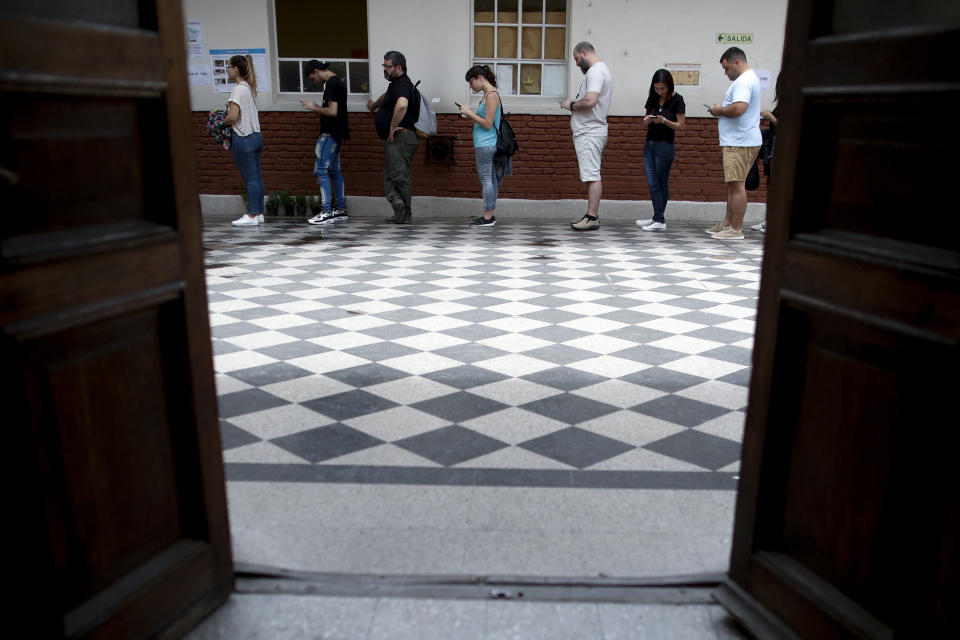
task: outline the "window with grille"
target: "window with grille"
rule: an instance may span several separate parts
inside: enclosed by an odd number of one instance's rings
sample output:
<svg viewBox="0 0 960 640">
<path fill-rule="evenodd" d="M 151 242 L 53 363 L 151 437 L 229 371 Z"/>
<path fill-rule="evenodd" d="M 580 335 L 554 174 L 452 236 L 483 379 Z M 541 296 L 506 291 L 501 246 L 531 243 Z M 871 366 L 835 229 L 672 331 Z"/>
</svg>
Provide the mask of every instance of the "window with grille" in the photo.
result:
<svg viewBox="0 0 960 640">
<path fill-rule="evenodd" d="M 565 96 L 567 36 L 567 0 L 473 0 L 473 64 L 493 65 L 501 92 L 509 94 L 539 96 Z"/>
<path fill-rule="evenodd" d="M 323 85 L 316 83 L 307 76 L 306 62 L 311 59 L 331 62 L 330 69 L 346 82 L 349 94 L 369 94 L 369 61 L 367 37 L 367 2 L 305 2 L 297 0 L 275 0 L 275 7 L 278 66 L 277 72 L 279 91 L 283 93 L 318 93 L 323 91 Z"/>
</svg>

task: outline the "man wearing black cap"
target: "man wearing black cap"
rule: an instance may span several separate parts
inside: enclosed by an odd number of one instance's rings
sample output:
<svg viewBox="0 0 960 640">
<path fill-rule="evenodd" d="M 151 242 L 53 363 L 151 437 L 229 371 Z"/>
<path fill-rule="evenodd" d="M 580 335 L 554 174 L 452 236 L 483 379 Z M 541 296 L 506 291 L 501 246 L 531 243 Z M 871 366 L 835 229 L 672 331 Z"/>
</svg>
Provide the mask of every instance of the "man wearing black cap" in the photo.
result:
<svg viewBox="0 0 960 640">
<path fill-rule="evenodd" d="M 334 72 L 329 69 L 330 63 L 325 61 L 311 60 L 306 63 L 308 75 L 315 83 L 325 85 L 322 105 L 312 101 L 300 101 L 304 107 L 320 114 L 320 134 L 315 147 L 316 162 L 314 170 L 321 195 L 321 212 L 308 220 L 309 224 L 328 224 L 338 220 L 347 220 L 343 178 L 340 169 L 340 149 L 343 142 L 349 138 L 346 85 Z"/>
<path fill-rule="evenodd" d="M 370 100 L 367 106 L 370 111 L 376 111 L 375 122 L 378 136 L 385 141 L 385 164 L 383 174 L 386 197 L 395 214 L 385 222 L 409 225 L 412 221 L 412 161 L 419 143 L 415 129 L 415 125 L 419 116 L 420 103 L 417 90 L 408 77 L 405 56 L 397 50 L 384 53 L 383 68 L 384 77 L 390 82 L 387 92 L 376 101 Z"/>
</svg>

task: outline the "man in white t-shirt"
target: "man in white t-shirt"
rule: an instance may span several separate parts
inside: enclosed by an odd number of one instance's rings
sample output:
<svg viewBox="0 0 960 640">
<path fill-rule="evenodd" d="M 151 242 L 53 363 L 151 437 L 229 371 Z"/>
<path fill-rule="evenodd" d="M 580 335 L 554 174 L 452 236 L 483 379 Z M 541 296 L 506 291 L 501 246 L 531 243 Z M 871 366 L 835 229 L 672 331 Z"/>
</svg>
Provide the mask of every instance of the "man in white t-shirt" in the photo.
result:
<svg viewBox="0 0 960 640">
<path fill-rule="evenodd" d="M 710 114 L 718 117 L 719 142 L 723 153 L 724 180 L 727 186 L 727 205 L 725 218 L 721 222 L 705 230 L 715 238 L 725 240 L 743 239 L 742 226 L 747 204 L 745 179 L 757 156 L 762 142 L 762 136 L 759 128 L 761 108 L 761 88 L 759 78 L 749 65 L 744 52 L 735 46 L 723 52 L 720 62 L 726 75 L 732 82 L 726 93 L 722 104 L 714 104 L 709 110 Z"/>
<path fill-rule="evenodd" d="M 601 160 L 608 134 L 607 118 L 612 98 L 612 75 L 608 66 L 598 57 L 592 44 L 580 41 L 573 50 L 574 60 L 586 77 L 575 99 L 564 99 L 561 103 L 561 108 L 570 110 L 574 144 L 577 155 L 581 180 L 587 184 L 588 209 L 585 215 L 571 222 L 571 226 L 578 231 L 595 230 L 599 228 L 598 211 L 602 191 L 601 174 Z"/>
</svg>

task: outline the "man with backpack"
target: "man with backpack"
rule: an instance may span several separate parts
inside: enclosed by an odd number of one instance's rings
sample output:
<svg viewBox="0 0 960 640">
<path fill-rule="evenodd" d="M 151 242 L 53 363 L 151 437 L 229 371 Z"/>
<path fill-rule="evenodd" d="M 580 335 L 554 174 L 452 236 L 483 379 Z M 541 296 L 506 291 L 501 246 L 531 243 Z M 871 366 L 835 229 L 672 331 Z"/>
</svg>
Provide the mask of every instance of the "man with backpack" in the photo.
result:
<svg viewBox="0 0 960 640">
<path fill-rule="evenodd" d="M 420 109 L 419 92 L 408 77 L 405 56 L 396 50 L 385 53 L 382 67 L 385 79 L 390 82 L 388 89 L 377 101 L 369 100 L 367 106 L 370 111 L 376 111 L 375 122 L 378 136 L 385 141 L 384 180 L 385 195 L 395 214 L 384 222 L 399 224 L 412 224 L 412 162 L 418 147 L 418 139 L 415 129 Z"/>
</svg>

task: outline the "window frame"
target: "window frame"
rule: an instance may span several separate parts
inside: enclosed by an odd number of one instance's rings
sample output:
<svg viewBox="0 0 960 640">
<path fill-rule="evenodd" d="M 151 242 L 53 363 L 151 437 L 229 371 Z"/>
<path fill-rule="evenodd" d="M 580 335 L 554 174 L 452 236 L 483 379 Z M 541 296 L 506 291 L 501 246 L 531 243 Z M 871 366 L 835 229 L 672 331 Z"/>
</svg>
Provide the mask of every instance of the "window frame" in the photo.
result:
<svg viewBox="0 0 960 640">
<path fill-rule="evenodd" d="M 277 96 L 295 96 L 305 94 L 323 94 L 323 85 L 318 89 L 309 88 L 305 86 L 304 64 L 308 61 L 315 59 L 333 63 L 346 63 L 347 72 L 343 79 L 348 89 L 348 96 L 370 96 L 369 77 L 369 58 L 322 58 L 318 57 L 304 58 L 287 58 L 275 57 L 276 62 Z M 298 62 L 300 91 L 282 91 L 280 84 L 280 65 L 285 62 Z M 351 90 L 350 71 L 351 65 L 357 63 L 367 65 L 368 69 L 368 87 L 366 91 L 355 92 Z"/>
<path fill-rule="evenodd" d="M 568 87 L 568 64 L 566 53 L 570 46 L 570 0 L 565 0 L 565 20 L 563 24 L 546 23 L 546 0 L 540 0 L 540 21 L 536 23 L 523 23 L 523 0 L 517 0 L 517 22 L 499 22 L 499 8 L 501 0 L 493 0 L 493 22 L 476 22 L 476 0 L 471 0 L 470 25 L 470 39 L 471 65 L 482 64 L 492 65 L 498 78 L 501 78 L 500 66 L 514 66 L 516 76 L 513 80 L 518 89 L 501 87 L 503 93 L 512 97 L 526 99 L 552 99 L 565 97 Z M 536 65 L 540 67 L 541 91 L 537 93 L 522 93 L 520 85 L 521 68 L 525 65 Z M 517 57 L 499 57 L 499 30 L 500 26 L 509 27 L 516 27 L 517 39 Z M 564 29 L 563 59 L 545 58 L 547 34 L 548 29 Z M 476 57 L 476 27 L 491 27 L 493 31 L 493 57 Z M 540 29 L 540 58 L 523 58 L 523 32 L 525 28 Z M 545 67 L 554 67 L 561 71 L 562 85 L 556 94 L 547 94 L 542 91 Z"/>
</svg>

